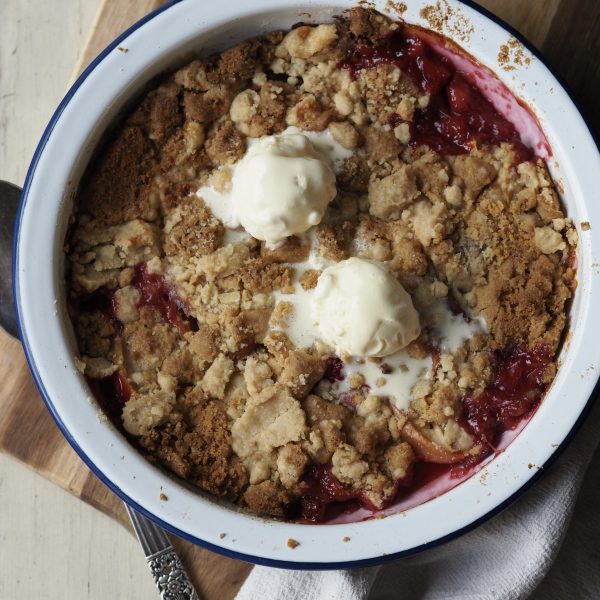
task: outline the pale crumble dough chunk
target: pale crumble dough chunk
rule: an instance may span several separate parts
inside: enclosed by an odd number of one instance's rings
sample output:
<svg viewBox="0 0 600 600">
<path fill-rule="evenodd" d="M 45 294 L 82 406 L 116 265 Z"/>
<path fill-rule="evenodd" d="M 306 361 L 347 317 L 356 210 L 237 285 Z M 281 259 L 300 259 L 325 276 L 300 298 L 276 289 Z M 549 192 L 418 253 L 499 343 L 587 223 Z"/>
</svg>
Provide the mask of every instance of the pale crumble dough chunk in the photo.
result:
<svg viewBox="0 0 600 600">
<path fill-rule="evenodd" d="M 347 149 L 354 149 L 359 145 L 360 139 L 360 135 L 354 126 L 350 123 L 346 121 L 334 122 L 330 124 L 329 129 L 334 140 Z"/>
<path fill-rule="evenodd" d="M 93 357 L 82 355 L 83 371 L 89 377 L 100 379 L 111 376 L 113 374 L 119 369 L 118 365 L 113 364 L 104 357 Z"/>
<path fill-rule="evenodd" d="M 385 178 L 372 180 L 369 187 L 370 214 L 379 218 L 384 219 L 396 220 L 400 218 L 403 209 L 411 204 L 419 195 L 419 191 L 417 187 L 416 175 L 414 171 L 410 166 L 403 165 Z"/>
<path fill-rule="evenodd" d="M 551 228 L 546 226 L 547 227 L 535 227 L 535 242 L 538 248 L 545 254 L 551 254 L 555 252 L 565 250 L 566 248 L 566 244 L 561 234 Z"/>
<path fill-rule="evenodd" d="M 255 90 L 247 89 L 237 95 L 233 101 L 230 110 L 231 119 L 242 133 L 249 135 L 251 131 L 249 124 L 252 119 L 257 113 L 260 100 L 259 94 Z"/>
<path fill-rule="evenodd" d="M 294 443 L 290 443 L 279 450 L 277 460 L 277 468 L 280 479 L 285 488 L 292 488 L 297 485 L 309 462 L 308 456 L 302 450 L 299 444 Z"/>
<path fill-rule="evenodd" d="M 304 398 L 322 377 L 325 369 L 323 361 L 320 357 L 303 350 L 296 350 L 288 353 L 283 362 L 283 368 L 279 378 L 279 383 L 288 388 L 290 392 L 295 398 L 300 399 Z"/>
<path fill-rule="evenodd" d="M 303 26 L 296 28 L 286 35 L 281 44 L 292 58 L 306 59 L 323 50 L 333 43 L 337 38 L 337 34 L 335 25 L 319 25 L 315 27 Z"/>
<path fill-rule="evenodd" d="M 126 430 L 130 433 L 138 436 L 146 434 L 152 429 L 163 423 L 168 419 L 173 407 L 175 403 L 175 395 L 174 391 L 159 390 L 145 395 L 142 394 L 138 395 L 134 394 L 125 405 L 123 412 L 123 423 Z"/>
<path fill-rule="evenodd" d="M 117 319 L 123 323 L 129 323 L 135 321 L 139 318 L 139 312 L 137 306 L 140 300 L 140 292 L 134 287 L 129 285 L 117 290 L 114 295 L 115 312 Z"/>
<path fill-rule="evenodd" d="M 291 442 L 298 442 L 304 437 L 306 429 L 304 413 L 296 400 L 282 388 L 274 385 L 267 388 L 248 402 L 244 413 L 232 424 L 232 447 L 236 454 L 242 458 L 250 471 L 257 465 L 262 469 L 260 465 L 266 461 L 270 462 L 273 451 Z"/>
<path fill-rule="evenodd" d="M 244 379 L 248 393 L 252 396 L 258 396 L 264 389 L 273 385 L 273 371 L 266 360 L 259 360 L 257 357 L 250 355 L 246 361 L 244 369 Z"/>
<path fill-rule="evenodd" d="M 347 444 L 341 444 L 334 453 L 332 459 L 332 473 L 341 481 L 352 485 L 359 484 L 363 476 L 368 472 L 369 466 L 367 462 L 361 459 L 360 455 L 355 448 Z"/>
<path fill-rule="evenodd" d="M 202 389 L 211 396 L 218 399 L 223 399 L 226 387 L 233 372 L 234 368 L 234 364 L 232 360 L 223 354 L 219 354 L 205 373 L 201 383 Z"/>
</svg>

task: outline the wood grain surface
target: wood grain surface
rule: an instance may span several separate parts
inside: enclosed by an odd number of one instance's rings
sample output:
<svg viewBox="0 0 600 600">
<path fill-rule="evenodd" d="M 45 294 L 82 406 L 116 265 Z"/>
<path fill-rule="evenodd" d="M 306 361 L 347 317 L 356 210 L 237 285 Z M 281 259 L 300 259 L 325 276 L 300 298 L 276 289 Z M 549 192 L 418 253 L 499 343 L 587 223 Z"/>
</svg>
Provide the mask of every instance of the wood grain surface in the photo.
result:
<svg viewBox="0 0 600 600">
<path fill-rule="evenodd" d="M 3 383 L 0 394 L 0 449 L 96 508 L 129 527 L 121 502 L 83 464 L 59 432 L 39 396 L 31 378 L 19 343 L 0 331 L 0 379 Z M 521 32 L 547 56 L 550 62 L 573 89 L 596 128 L 600 128 L 600 115 L 593 105 L 600 86 L 600 61 L 596 60 L 600 47 L 600 3 L 596 0 L 483 0 L 479 3 L 505 20 Z M 173 537 L 173 543 L 181 554 L 203 598 L 207 600 L 226 600 L 233 598 L 251 567 L 244 563 L 225 558 Z M 159 0 L 132 0 L 126 3 L 115 0 L 103 0 L 86 45 L 81 54 L 74 73 L 74 77 L 117 35 L 143 15 L 160 5 Z M 28 423 L 29 429 L 27 437 L 20 434 L 22 423 Z"/>
</svg>

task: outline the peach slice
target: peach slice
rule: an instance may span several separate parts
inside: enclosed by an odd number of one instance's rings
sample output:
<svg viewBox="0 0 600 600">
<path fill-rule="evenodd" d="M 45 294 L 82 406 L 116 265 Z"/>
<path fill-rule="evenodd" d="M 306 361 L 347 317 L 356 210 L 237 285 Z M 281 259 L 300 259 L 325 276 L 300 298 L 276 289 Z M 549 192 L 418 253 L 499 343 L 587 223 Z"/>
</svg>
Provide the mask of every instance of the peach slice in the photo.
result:
<svg viewBox="0 0 600 600">
<path fill-rule="evenodd" d="M 402 429 L 401 434 L 402 439 L 410 444 L 418 458 L 425 462 L 440 464 L 454 464 L 463 460 L 469 456 L 468 452 L 462 451 L 452 451 L 442 447 L 431 440 L 414 425 L 408 420 Z"/>
</svg>

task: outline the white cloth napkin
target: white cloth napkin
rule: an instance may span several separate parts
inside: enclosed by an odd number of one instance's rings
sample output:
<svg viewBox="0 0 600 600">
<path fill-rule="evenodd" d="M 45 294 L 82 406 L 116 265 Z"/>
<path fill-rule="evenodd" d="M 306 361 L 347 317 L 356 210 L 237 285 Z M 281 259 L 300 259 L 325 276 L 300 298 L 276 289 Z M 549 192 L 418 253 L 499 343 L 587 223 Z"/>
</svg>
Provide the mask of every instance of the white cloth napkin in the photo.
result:
<svg viewBox="0 0 600 600">
<path fill-rule="evenodd" d="M 600 440 L 600 402 L 596 402 L 586 422 L 560 458 L 526 494 L 506 510 L 475 530 L 449 543 L 385 566 L 354 570 L 317 572 L 282 570 L 257 566 L 253 570 L 235 600 L 513 600 L 531 597 L 537 600 L 564 600 L 600 598 L 600 450 L 594 454 Z"/>
</svg>

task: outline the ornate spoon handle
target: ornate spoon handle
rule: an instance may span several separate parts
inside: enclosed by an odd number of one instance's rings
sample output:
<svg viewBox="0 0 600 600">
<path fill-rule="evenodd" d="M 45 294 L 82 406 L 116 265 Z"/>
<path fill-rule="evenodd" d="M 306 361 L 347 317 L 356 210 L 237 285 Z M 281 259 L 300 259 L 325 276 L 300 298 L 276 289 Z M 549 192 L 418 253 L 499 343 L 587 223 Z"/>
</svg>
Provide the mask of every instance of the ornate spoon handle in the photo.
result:
<svg viewBox="0 0 600 600">
<path fill-rule="evenodd" d="M 126 508 L 139 541 L 146 556 L 147 562 L 162 600 L 199 600 L 199 597 L 184 568 L 163 529 L 159 527 L 125 504 Z"/>
</svg>

